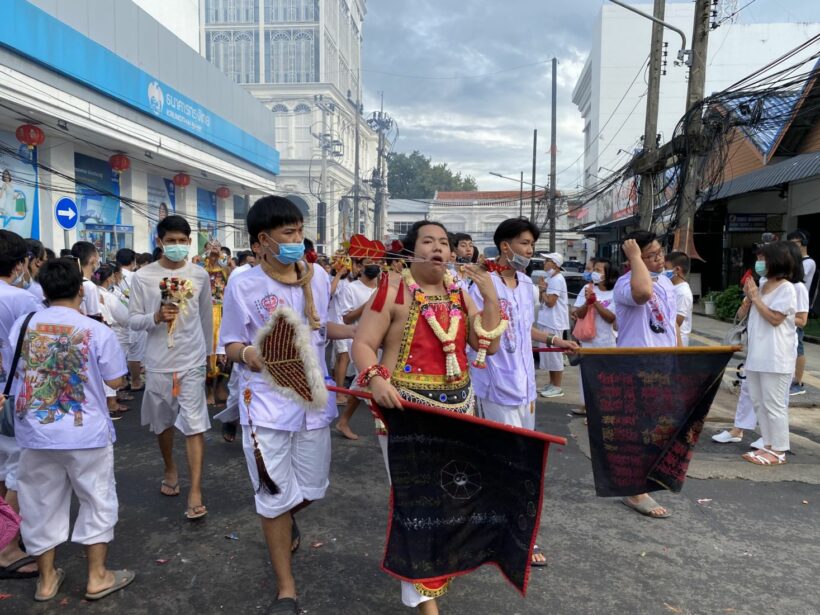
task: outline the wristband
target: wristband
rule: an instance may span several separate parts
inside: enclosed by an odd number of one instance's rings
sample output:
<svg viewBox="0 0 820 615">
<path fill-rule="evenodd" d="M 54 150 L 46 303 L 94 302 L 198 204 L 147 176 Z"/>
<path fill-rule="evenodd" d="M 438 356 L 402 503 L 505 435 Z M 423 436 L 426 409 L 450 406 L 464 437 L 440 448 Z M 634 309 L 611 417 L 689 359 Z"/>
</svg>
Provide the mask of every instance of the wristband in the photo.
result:
<svg viewBox="0 0 820 615">
<path fill-rule="evenodd" d="M 362 371 L 356 379 L 356 384 L 362 388 L 367 388 L 371 380 L 376 376 L 380 377 L 389 382 L 390 380 L 390 374 L 386 367 L 380 364 L 375 364 Z"/>
<path fill-rule="evenodd" d="M 244 346 L 240 354 L 240 359 L 243 364 L 247 364 L 247 362 L 245 358 L 245 353 L 248 349 L 252 347 L 251 345 L 248 345 Z"/>
</svg>

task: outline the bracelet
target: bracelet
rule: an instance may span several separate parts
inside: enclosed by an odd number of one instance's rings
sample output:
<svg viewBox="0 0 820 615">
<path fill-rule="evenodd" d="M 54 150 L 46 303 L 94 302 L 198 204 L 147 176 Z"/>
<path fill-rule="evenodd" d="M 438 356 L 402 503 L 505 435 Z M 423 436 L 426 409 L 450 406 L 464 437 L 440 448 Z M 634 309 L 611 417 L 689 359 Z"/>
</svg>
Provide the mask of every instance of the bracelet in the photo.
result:
<svg viewBox="0 0 820 615">
<path fill-rule="evenodd" d="M 362 388 L 367 388 L 371 380 L 375 377 L 380 377 L 389 382 L 390 380 L 390 374 L 386 367 L 380 364 L 375 364 L 362 371 L 356 379 L 356 384 Z"/>
<path fill-rule="evenodd" d="M 493 329 L 489 331 L 484 329 L 481 320 L 484 313 L 480 313 L 475 316 L 473 323 L 478 339 L 478 351 L 476 357 L 472 363 L 472 366 L 481 369 L 486 369 L 486 358 L 487 350 L 492 341 L 501 336 L 508 326 L 509 322 L 503 315 L 499 324 Z"/>
<path fill-rule="evenodd" d="M 248 349 L 252 347 L 251 345 L 248 345 L 244 346 L 240 354 L 240 359 L 243 364 L 247 364 L 247 362 L 245 358 L 245 353 Z"/>
<path fill-rule="evenodd" d="M 548 339 L 547 342 L 546 341 L 548 347 L 552 348 L 554 345 L 555 338 L 558 337 L 558 336 L 554 334 L 551 338 Z"/>
</svg>

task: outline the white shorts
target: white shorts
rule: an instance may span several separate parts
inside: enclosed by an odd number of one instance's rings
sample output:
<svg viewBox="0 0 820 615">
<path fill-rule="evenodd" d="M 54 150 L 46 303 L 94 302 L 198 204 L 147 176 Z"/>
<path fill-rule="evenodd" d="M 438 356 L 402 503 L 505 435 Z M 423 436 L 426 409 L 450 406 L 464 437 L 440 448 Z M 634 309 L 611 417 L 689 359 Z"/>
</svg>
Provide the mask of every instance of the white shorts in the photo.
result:
<svg viewBox="0 0 820 615">
<path fill-rule="evenodd" d="M 132 331 L 131 333 L 130 342 L 127 353 L 127 362 L 143 362 L 144 357 L 148 331 Z"/>
<path fill-rule="evenodd" d="M 482 418 L 508 425 L 533 430 L 535 429 L 535 402 L 530 402 L 519 405 L 507 405 L 499 404 L 476 396 L 477 415 Z"/>
<path fill-rule="evenodd" d="M 0 481 L 4 481 L 7 489 L 17 491 L 17 475 L 21 449 L 18 445 L 15 438 L 6 436 L 0 435 Z"/>
<path fill-rule="evenodd" d="M 85 545 L 112 542 L 118 517 L 118 503 L 114 473 L 113 444 L 100 448 L 65 450 L 23 449 L 21 453 L 18 483 L 18 495 L 22 520 L 21 533 L 29 555 L 37 556 L 65 542 L 69 538 L 71 497 L 73 490 L 79 501 L 79 509 L 71 538 L 73 542 Z"/>
<path fill-rule="evenodd" d="M 352 340 L 348 339 L 342 339 L 338 340 L 333 340 L 334 349 L 337 354 L 349 353 L 351 349 Z"/>
<path fill-rule="evenodd" d="M 562 372 L 564 369 L 564 354 L 560 352 L 541 352 L 539 359 L 539 369 L 555 372 Z M 542 326 L 536 325 L 537 330 L 548 332 L 551 335 L 557 335 L 561 337 L 563 332 L 550 329 Z M 546 347 L 546 344 L 536 343 L 536 347 Z"/>
<path fill-rule="evenodd" d="M 331 452 L 330 427 L 292 432 L 259 427 L 254 428 L 268 474 L 281 491 L 274 496 L 260 485 L 250 428 L 242 425 L 243 447 L 250 477 L 255 493 L 256 513 L 267 518 L 276 518 L 291 510 L 304 501 L 323 499 L 329 484 L 329 475 Z"/>
<path fill-rule="evenodd" d="M 186 436 L 200 434 L 210 429 L 210 420 L 208 416 L 205 385 L 206 366 L 205 365 L 174 374 L 170 373 L 147 372 L 141 411 L 141 425 L 149 425 L 152 433 L 159 434 L 174 426 Z M 177 396 L 173 396 L 174 376 L 177 378 L 179 390 Z"/>
</svg>

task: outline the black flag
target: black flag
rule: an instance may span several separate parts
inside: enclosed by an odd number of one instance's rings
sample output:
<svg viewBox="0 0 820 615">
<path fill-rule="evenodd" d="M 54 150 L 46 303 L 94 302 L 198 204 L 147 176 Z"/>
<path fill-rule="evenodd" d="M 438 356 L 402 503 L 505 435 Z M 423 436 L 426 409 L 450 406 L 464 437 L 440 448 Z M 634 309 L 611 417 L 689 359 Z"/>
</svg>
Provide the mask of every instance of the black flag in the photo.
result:
<svg viewBox="0 0 820 615">
<path fill-rule="evenodd" d="M 664 489 L 679 492 L 683 485 L 690 460 L 712 402 L 719 388 L 725 367 L 734 352 L 732 347 L 700 347 L 681 349 L 670 348 L 658 349 L 601 349 L 600 354 L 585 349 L 581 357 L 581 368 L 587 412 L 592 465 L 597 496 L 629 496 Z"/>
<path fill-rule="evenodd" d="M 382 568 L 391 575 L 407 581 L 436 583 L 453 576 L 467 573 L 486 563 L 493 563 L 521 593 L 526 591 L 532 549 L 539 523 L 549 442 L 564 443 L 563 439 L 451 412 L 432 409 L 376 409 L 386 425 L 388 433 L 388 455 L 392 488 L 388 540 Z"/>
</svg>

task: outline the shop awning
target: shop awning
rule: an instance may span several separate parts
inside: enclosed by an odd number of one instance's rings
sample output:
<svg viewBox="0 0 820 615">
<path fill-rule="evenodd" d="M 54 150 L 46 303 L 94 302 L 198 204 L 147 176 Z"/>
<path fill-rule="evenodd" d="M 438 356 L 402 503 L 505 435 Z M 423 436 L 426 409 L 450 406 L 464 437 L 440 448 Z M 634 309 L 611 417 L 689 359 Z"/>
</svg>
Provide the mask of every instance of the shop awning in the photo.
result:
<svg viewBox="0 0 820 615">
<path fill-rule="evenodd" d="M 714 201 L 734 196 L 767 189 L 783 184 L 820 175 L 820 152 L 812 152 L 796 156 L 733 179 L 725 183 L 712 193 L 708 195 L 704 202 Z"/>
</svg>

